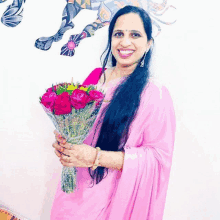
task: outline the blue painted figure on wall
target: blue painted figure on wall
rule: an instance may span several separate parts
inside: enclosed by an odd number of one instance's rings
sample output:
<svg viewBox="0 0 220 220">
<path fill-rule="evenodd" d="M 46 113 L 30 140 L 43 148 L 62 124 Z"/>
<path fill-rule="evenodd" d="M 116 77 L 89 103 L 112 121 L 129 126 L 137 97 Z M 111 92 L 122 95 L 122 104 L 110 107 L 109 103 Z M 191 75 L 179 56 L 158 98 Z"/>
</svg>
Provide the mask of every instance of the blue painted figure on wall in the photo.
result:
<svg viewBox="0 0 220 220">
<path fill-rule="evenodd" d="M 151 0 L 67 0 L 67 3 L 64 9 L 62 17 L 62 22 L 60 28 L 55 35 L 48 37 L 42 37 L 36 40 L 35 45 L 37 48 L 45 51 L 50 49 L 53 42 L 57 42 L 61 40 L 65 32 L 70 29 L 74 27 L 72 20 L 81 10 L 86 9 L 93 10 L 97 10 L 97 19 L 93 22 L 87 25 L 80 34 L 71 35 L 68 42 L 62 47 L 61 51 L 61 55 L 69 56 L 73 56 L 75 52 L 75 49 L 79 44 L 82 39 L 93 36 L 95 31 L 109 24 L 112 18 L 117 11 L 127 5 L 131 5 L 143 8 L 148 12 L 152 20 L 153 25 L 157 27 L 157 35 L 161 32 L 161 28 L 159 24 L 160 23 L 169 25 L 174 23 L 176 21 L 170 22 L 165 22 L 157 17 L 164 14 L 170 7 L 174 7 L 170 5 L 167 5 L 167 0 L 163 0 L 162 3 L 156 3 Z"/>
</svg>

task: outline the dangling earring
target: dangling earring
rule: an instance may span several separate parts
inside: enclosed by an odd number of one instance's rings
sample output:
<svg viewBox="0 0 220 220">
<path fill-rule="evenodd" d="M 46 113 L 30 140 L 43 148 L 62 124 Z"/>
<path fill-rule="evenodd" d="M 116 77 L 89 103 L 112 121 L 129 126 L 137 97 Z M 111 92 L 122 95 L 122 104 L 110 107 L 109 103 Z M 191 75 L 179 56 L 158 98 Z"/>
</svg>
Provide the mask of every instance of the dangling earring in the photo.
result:
<svg viewBox="0 0 220 220">
<path fill-rule="evenodd" d="M 147 53 L 147 50 L 144 54 L 143 59 L 141 62 L 140 67 L 144 67 L 145 58 Z"/>
</svg>

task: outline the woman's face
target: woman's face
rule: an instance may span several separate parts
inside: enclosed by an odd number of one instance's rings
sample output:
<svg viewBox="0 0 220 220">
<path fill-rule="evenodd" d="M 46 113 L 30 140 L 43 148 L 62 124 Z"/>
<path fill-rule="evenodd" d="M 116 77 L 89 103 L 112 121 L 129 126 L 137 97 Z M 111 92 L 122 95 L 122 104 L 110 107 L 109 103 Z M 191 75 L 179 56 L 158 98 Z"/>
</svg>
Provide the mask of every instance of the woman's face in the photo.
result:
<svg viewBox="0 0 220 220">
<path fill-rule="evenodd" d="M 117 65 L 125 66 L 129 66 L 138 63 L 146 51 L 150 48 L 151 42 L 150 40 L 148 43 L 147 35 L 146 35 L 142 20 L 141 19 L 138 14 L 132 13 L 128 13 L 130 14 L 126 14 L 119 17 L 116 22 L 113 30 L 111 42 L 111 47 L 112 53 L 115 58 L 117 62 Z"/>
</svg>

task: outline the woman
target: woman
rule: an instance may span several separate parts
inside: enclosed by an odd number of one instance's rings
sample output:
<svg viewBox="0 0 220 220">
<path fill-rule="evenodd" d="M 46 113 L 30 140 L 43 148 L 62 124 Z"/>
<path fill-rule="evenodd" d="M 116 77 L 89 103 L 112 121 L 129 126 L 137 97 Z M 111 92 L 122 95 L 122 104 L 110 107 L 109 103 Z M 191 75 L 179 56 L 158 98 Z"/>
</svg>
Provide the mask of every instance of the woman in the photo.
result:
<svg viewBox="0 0 220 220">
<path fill-rule="evenodd" d="M 175 117 L 172 100 L 166 87 L 159 87 L 149 80 L 149 64 L 151 56 L 152 34 L 151 20 L 145 11 L 137 7 L 127 6 L 116 12 L 109 26 L 109 38 L 106 56 L 104 60 L 102 69 L 98 68 L 93 71 L 83 84 L 96 84 L 100 75 L 98 84 L 106 93 L 105 98 L 92 130 L 82 145 L 70 145 L 55 132 L 57 142 L 53 144 L 56 154 L 60 159 L 62 166 L 77 166 L 77 182 L 78 190 L 71 194 L 63 193 L 59 182 L 51 214 L 51 220 L 162 220 L 172 159 L 175 130 Z M 110 52 L 113 67 L 105 70 Z M 96 151 L 98 146 L 101 150 Z"/>
</svg>

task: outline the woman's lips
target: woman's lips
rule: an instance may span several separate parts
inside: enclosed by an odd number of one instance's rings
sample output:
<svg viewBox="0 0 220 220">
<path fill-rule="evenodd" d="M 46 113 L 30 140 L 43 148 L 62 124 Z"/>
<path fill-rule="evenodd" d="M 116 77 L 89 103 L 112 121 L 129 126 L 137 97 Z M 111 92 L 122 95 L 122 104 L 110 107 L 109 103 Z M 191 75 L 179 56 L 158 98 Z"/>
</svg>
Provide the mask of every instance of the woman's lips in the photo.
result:
<svg viewBox="0 0 220 220">
<path fill-rule="evenodd" d="M 134 52 L 133 50 L 118 50 L 118 53 L 121 58 L 127 58 L 131 56 Z"/>
</svg>

